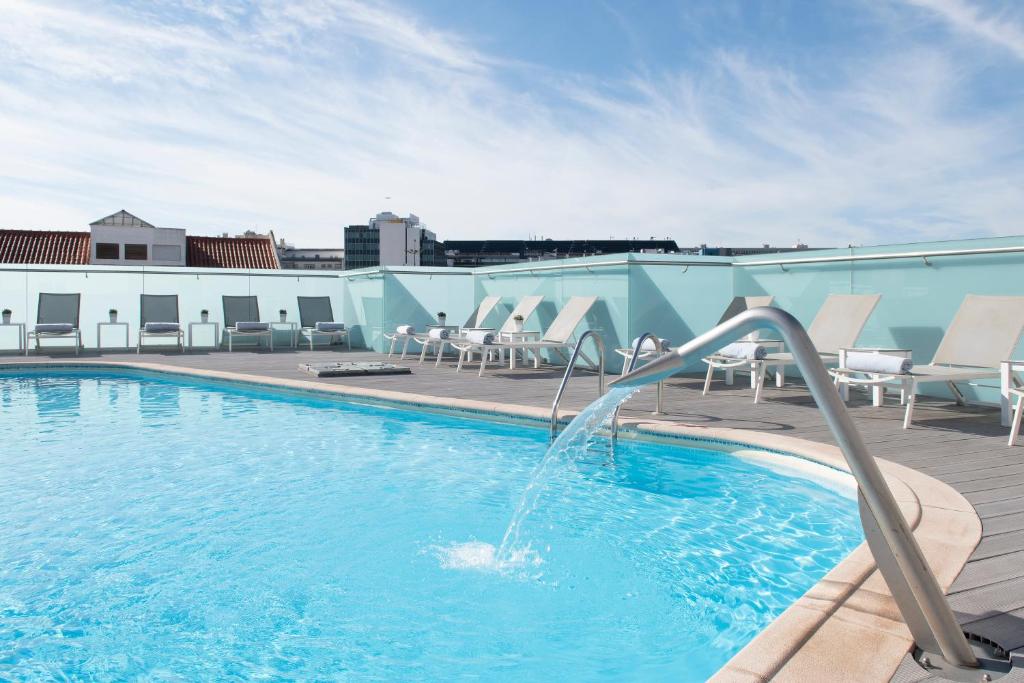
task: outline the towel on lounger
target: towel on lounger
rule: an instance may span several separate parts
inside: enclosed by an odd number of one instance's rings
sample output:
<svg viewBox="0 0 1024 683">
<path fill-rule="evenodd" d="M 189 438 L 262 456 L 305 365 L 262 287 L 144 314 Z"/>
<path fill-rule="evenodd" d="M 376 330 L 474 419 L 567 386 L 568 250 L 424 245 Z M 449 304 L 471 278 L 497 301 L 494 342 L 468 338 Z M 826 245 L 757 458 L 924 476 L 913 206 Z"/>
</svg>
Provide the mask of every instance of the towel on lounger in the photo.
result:
<svg viewBox="0 0 1024 683">
<path fill-rule="evenodd" d="M 493 333 L 485 330 L 472 330 L 466 333 L 466 340 L 473 344 L 486 345 L 494 344 L 495 338 Z"/>
<path fill-rule="evenodd" d="M 436 340 L 448 340 L 450 336 L 449 330 L 445 328 L 431 328 L 428 333 L 429 338 Z"/>
<path fill-rule="evenodd" d="M 162 333 L 179 332 L 181 328 L 179 323 L 167 322 L 149 322 L 144 324 L 144 332 L 149 333 Z"/>
<path fill-rule="evenodd" d="M 719 351 L 718 355 L 736 359 L 763 360 L 767 355 L 767 349 L 763 346 L 754 342 L 733 342 Z"/>
<path fill-rule="evenodd" d="M 644 341 L 641 347 L 641 352 L 653 352 L 657 350 L 654 338 L 647 337 Z M 668 351 L 670 348 L 670 344 L 668 340 L 662 339 L 661 342 L 661 351 Z M 639 340 L 639 337 L 633 339 L 630 345 L 630 349 L 635 349 L 636 345 Z"/>
<path fill-rule="evenodd" d="M 235 330 L 241 332 L 251 332 L 266 331 L 270 329 L 270 323 L 265 322 L 246 321 L 248 322 L 237 322 L 235 325 Z"/>
<path fill-rule="evenodd" d="M 35 332 L 49 334 L 63 334 L 72 332 L 74 330 L 74 326 L 69 323 L 52 323 L 48 324 L 37 324 L 35 327 Z"/>
<path fill-rule="evenodd" d="M 399 325 L 396 329 L 397 334 L 402 335 L 411 335 L 415 334 L 416 330 L 414 325 Z"/>
<path fill-rule="evenodd" d="M 899 375 L 909 373 L 913 367 L 913 359 L 894 355 L 851 351 L 846 354 L 846 369 L 862 372 Z"/>
<path fill-rule="evenodd" d="M 319 332 L 340 332 L 345 330 L 345 324 L 338 322 L 317 322 L 315 325 L 315 330 Z"/>
</svg>

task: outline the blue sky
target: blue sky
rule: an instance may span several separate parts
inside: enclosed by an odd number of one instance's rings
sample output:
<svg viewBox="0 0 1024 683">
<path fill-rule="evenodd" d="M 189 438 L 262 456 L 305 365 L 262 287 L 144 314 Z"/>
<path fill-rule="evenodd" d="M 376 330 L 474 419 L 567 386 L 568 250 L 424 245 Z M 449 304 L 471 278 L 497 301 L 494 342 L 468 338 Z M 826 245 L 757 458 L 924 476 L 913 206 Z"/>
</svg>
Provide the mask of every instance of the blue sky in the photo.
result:
<svg viewBox="0 0 1024 683">
<path fill-rule="evenodd" d="M 75 2 L 0 0 L 0 226 L 81 229 L 90 221 L 124 207 L 151 222 L 203 234 L 267 228 L 301 246 L 334 246 L 341 242 L 341 227 L 385 210 L 419 214 L 442 238 L 609 237 L 673 237 L 683 244 L 865 244 L 1023 233 L 1024 206 L 1024 4 L 967 0 L 754 0 L 597 2 L 399 1 L 330 0 Z"/>
</svg>

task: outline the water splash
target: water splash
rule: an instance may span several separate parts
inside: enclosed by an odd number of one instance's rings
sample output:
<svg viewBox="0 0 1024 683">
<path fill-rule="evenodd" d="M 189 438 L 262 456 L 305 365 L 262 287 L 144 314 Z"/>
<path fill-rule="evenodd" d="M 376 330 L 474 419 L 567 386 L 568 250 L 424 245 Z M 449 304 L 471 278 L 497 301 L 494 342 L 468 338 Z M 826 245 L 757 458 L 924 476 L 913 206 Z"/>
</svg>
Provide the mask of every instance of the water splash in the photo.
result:
<svg viewBox="0 0 1024 683">
<path fill-rule="evenodd" d="M 442 567 L 446 569 L 506 572 L 539 566 L 542 562 L 540 556 L 529 547 L 514 550 L 508 558 L 498 559 L 497 547 L 492 544 L 480 541 L 468 541 L 470 542 L 452 544 L 448 546 L 435 548 Z"/>
<path fill-rule="evenodd" d="M 521 497 L 508 527 L 493 559 L 498 565 L 511 562 L 523 552 L 529 552 L 529 546 L 522 546 L 520 539 L 523 522 L 536 509 L 541 493 L 551 480 L 559 474 L 569 462 L 583 453 L 600 428 L 613 414 L 617 408 L 637 391 L 639 387 L 618 387 L 611 389 L 584 409 L 557 437 L 533 472 L 529 482 Z"/>
</svg>

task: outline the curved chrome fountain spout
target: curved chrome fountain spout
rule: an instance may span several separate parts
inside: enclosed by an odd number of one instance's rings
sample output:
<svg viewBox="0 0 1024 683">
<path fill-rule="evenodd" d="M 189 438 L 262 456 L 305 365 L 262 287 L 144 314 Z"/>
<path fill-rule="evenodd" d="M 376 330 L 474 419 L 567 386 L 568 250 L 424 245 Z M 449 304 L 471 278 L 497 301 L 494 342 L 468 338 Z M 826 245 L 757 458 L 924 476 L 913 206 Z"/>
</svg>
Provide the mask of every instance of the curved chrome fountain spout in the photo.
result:
<svg viewBox="0 0 1024 683">
<path fill-rule="evenodd" d="M 823 414 L 858 484 L 862 525 L 877 565 L 886 581 L 917 644 L 922 650 L 939 655 L 952 665 L 962 669 L 977 669 L 979 663 L 952 611 L 937 580 L 932 572 L 874 458 L 870 455 L 803 326 L 790 314 L 778 308 L 760 307 L 745 311 L 660 358 L 612 382 L 610 386 L 635 386 L 660 381 L 676 373 L 689 362 L 713 353 L 729 342 L 755 330 L 770 327 L 779 332 L 793 356 L 811 393 Z"/>
</svg>

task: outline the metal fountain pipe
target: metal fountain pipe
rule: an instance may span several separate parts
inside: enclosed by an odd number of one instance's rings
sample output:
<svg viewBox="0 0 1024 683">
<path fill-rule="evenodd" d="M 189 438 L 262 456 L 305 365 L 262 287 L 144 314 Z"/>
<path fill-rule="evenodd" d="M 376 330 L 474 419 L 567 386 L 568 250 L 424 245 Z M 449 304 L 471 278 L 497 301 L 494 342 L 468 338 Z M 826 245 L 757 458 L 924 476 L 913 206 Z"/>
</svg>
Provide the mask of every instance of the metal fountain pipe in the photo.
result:
<svg viewBox="0 0 1024 683">
<path fill-rule="evenodd" d="M 756 330 L 771 326 L 781 334 L 834 436 L 858 485 L 862 522 L 877 565 L 884 577 L 916 642 L 923 650 L 938 653 L 949 663 L 960 668 L 976 669 L 979 664 L 939 585 L 897 504 L 876 461 L 869 453 L 804 328 L 792 315 L 778 308 L 760 307 L 747 310 L 683 345 L 673 352 L 611 382 L 610 386 L 638 386 L 662 380 L 676 373 L 690 361 L 711 354 L 730 341 Z"/>
</svg>

